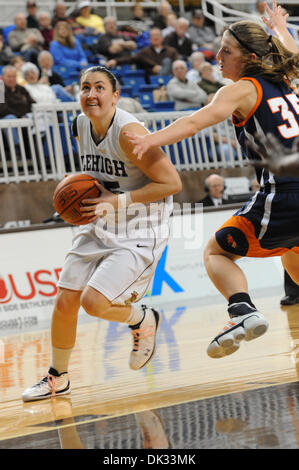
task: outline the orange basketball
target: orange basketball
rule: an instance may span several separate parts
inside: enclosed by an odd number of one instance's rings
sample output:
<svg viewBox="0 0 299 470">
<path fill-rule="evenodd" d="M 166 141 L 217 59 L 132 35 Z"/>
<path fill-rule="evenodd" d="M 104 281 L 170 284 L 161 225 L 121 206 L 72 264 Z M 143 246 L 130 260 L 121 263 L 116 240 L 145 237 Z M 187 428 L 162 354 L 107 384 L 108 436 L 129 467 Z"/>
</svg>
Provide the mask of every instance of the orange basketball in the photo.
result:
<svg viewBox="0 0 299 470">
<path fill-rule="evenodd" d="M 57 212 L 63 220 L 73 225 L 84 225 L 89 223 L 88 218 L 81 213 L 80 209 L 83 205 L 82 200 L 90 198 L 95 198 L 99 197 L 101 193 L 95 183 L 96 179 L 88 174 L 75 174 L 66 177 L 56 187 L 53 197 L 53 203 Z"/>
</svg>

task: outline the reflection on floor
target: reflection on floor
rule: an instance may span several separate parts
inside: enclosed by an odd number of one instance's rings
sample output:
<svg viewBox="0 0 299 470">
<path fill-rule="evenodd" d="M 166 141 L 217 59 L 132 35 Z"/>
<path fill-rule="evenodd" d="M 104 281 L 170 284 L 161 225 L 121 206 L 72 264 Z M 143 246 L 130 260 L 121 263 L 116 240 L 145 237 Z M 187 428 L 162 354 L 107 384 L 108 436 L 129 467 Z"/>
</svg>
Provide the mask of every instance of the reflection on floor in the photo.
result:
<svg viewBox="0 0 299 470">
<path fill-rule="evenodd" d="M 39 433 L 37 428 L 35 434 L 14 439 L 0 441 L 0 449 L 150 449 L 295 449 L 299 447 L 299 383 L 291 383 L 201 400 L 143 412 L 108 419 L 104 417 L 88 416 L 71 417 L 45 424 L 52 426 L 53 430 Z M 53 406 L 71 407 L 71 399 L 60 397 Z"/>
<path fill-rule="evenodd" d="M 78 449 L 167 449 L 246 449 L 293 449 L 299 447 L 299 386 L 298 382 L 299 362 L 299 305 L 280 309 L 278 296 L 257 299 L 270 323 L 269 333 L 253 342 L 244 343 L 237 353 L 223 359 L 210 359 L 206 354 L 206 348 L 213 336 L 218 332 L 226 318 L 223 305 L 197 306 L 178 306 L 164 310 L 157 354 L 147 369 L 136 372 L 129 370 L 127 365 L 130 336 L 125 326 L 100 321 L 79 325 L 77 341 L 71 364 L 72 392 L 70 396 L 23 404 L 20 398 L 23 388 L 39 380 L 47 368 L 50 349 L 49 330 L 1 336 L 0 387 L 0 449 Z"/>
</svg>

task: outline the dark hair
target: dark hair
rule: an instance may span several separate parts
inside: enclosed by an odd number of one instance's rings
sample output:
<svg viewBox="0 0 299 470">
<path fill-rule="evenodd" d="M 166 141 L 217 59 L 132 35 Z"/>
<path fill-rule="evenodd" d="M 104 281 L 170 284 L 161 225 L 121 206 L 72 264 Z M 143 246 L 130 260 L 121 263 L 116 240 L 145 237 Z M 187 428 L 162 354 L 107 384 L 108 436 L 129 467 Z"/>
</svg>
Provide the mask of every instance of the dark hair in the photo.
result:
<svg viewBox="0 0 299 470">
<path fill-rule="evenodd" d="M 105 67 L 101 66 L 94 66 L 90 67 L 81 71 L 79 78 L 79 83 L 81 83 L 82 77 L 87 73 L 93 73 L 97 72 L 104 73 L 110 81 L 113 91 L 114 93 L 117 89 L 117 80 L 115 76 L 110 70 Z"/>
<path fill-rule="evenodd" d="M 263 77 L 272 82 L 279 83 L 285 78 L 291 80 L 298 77 L 299 55 L 292 52 L 285 48 L 279 39 L 268 34 L 259 24 L 252 21 L 244 20 L 232 24 L 227 28 L 228 32 L 232 35 L 238 44 L 238 46 L 244 55 L 243 62 L 242 76 L 249 74 Z M 255 52 L 257 59 L 253 59 L 248 55 Z"/>
</svg>

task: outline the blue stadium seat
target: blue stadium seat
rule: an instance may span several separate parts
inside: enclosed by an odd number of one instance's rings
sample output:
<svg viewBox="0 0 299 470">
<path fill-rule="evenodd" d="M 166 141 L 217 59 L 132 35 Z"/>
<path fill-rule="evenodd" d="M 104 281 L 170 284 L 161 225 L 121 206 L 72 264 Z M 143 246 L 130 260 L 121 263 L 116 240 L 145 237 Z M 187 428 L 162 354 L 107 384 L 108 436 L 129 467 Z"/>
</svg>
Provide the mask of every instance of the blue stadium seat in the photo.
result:
<svg viewBox="0 0 299 470">
<path fill-rule="evenodd" d="M 121 89 L 121 96 L 126 97 L 132 97 L 132 95 L 133 91 L 131 86 L 122 86 Z"/>
<path fill-rule="evenodd" d="M 175 107 L 175 105 L 174 101 L 159 101 L 161 102 L 157 102 L 153 103 L 153 107 L 154 111 L 174 111 Z"/>
<path fill-rule="evenodd" d="M 121 74 L 124 85 L 129 86 L 131 86 L 133 90 L 133 96 L 137 96 L 138 94 L 139 87 L 146 84 L 145 81 L 144 71 L 142 70 L 128 70 Z"/>
<path fill-rule="evenodd" d="M 162 86 L 166 86 L 169 81 L 172 77 L 171 75 L 167 76 L 157 75 L 151 75 L 150 78 L 150 83 L 154 85 L 155 85 L 156 88 L 158 88 Z"/>
<path fill-rule="evenodd" d="M 140 100 L 141 105 L 146 109 L 151 109 L 153 106 L 153 101 L 154 103 L 153 96 L 153 91 L 157 88 L 153 85 L 141 85 L 139 88 L 138 92 L 138 96 Z"/>
</svg>

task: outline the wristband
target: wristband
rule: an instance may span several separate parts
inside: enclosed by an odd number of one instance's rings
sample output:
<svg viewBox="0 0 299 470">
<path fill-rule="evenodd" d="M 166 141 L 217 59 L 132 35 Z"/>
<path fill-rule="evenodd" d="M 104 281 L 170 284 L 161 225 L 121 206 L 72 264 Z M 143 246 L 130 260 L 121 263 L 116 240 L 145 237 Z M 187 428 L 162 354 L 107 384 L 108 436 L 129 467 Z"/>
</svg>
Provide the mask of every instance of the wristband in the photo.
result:
<svg viewBox="0 0 299 470">
<path fill-rule="evenodd" d="M 118 207 L 119 209 L 123 209 L 129 206 L 132 202 L 131 194 L 130 192 L 126 192 L 118 195 Z"/>
</svg>

